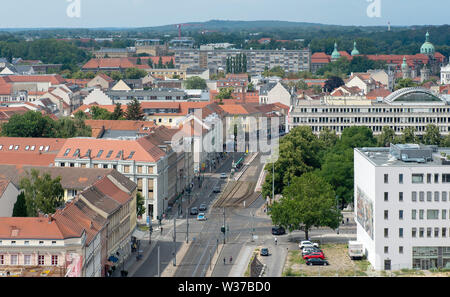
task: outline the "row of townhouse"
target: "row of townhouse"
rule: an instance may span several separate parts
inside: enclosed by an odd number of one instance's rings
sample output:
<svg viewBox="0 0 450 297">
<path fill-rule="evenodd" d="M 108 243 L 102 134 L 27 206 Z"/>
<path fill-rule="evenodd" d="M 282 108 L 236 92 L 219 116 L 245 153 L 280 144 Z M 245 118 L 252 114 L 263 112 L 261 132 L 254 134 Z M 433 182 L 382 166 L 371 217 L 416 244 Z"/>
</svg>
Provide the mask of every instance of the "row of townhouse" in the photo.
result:
<svg viewBox="0 0 450 297">
<path fill-rule="evenodd" d="M 31 170 L 35 169 L 41 173 L 49 173 L 53 176 L 63 176 L 65 180 L 62 184 L 65 190 L 70 190 L 86 183 L 90 185 L 81 191 L 74 197 L 66 197 L 66 203 L 53 214 L 42 214 L 38 217 L 0 217 L 0 274 L 4 276 L 57 276 L 80 277 L 98 277 L 107 275 L 113 269 L 119 268 L 121 263 L 131 252 L 130 244 L 132 235 L 137 225 L 136 208 L 136 184 L 115 170 L 103 170 L 85 169 L 74 173 L 74 169 L 67 169 L 48 170 L 44 167 L 38 167 L 18 168 L 11 165 L 9 169 L 3 165 L 1 170 L 10 176 L 11 180 L 18 180 Z M 71 185 L 67 179 L 77 177 Z M 91 177 L 97 175 L 95 179 Z"/>
</svg>

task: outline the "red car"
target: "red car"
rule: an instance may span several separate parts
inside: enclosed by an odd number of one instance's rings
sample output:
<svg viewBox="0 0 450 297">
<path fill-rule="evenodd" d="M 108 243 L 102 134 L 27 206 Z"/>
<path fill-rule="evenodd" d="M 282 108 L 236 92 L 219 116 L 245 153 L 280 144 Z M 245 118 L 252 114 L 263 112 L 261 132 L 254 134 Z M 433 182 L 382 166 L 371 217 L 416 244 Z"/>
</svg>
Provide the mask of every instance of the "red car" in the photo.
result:
<svg viewBox="0 0 450 297">
<path fill-rule="evenodd" d="M 316 258 L 325 259 L 325 257 L 323 253 L 321 252 L 312 252 L 314 253 L 306 254 L 302 257 L 304 258 L 303 259 L 307 260 L 305 259 Z"/>
</svg>

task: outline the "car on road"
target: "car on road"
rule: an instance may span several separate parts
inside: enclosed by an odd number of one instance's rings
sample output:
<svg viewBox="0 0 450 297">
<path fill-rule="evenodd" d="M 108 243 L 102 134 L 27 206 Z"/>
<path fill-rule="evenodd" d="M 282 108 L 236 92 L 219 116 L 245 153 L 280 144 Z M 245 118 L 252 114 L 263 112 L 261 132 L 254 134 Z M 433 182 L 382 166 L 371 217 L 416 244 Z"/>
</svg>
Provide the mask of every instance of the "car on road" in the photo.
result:
<svg viewBox="0 0 450 297">
<path fill-rule="evenodd" d="M 220 186 L 216 186 L 215 188 L 214 186 L 213 192 L 216 193 L 220 193 L 221 191 L 221 187 Z"/>
<path fill-rule="evenodd" d="M 303 259 L 307 259 L 316 258 L 325 259 L 325 257 L 323 253 L 321 252 L 314 252 L 303 256 Z"/>
<path fill-rule="evenodd" d="M 199 213 L 197 217 L 197 220 L 200 221 L 205 221 L 206 219 L 206 217 L 204 213 Z"/>
<path fill-rule="evenodd" d="M 314 243 L 310 241 L 301 241 L 299 245 L 299 248 L 302 249 L 306 247 L 319 247 L 318 243 Z"/>
<path fill-rule="evenodd" d="M 227 174 L 225 173 L 221 173 L 220 178 L 222 179 L 226 179 L 227 178 Z"/>
<path fill-rule="evenodd" d="M 272 234 L 275 235 L 282 235 L 286 233 L 284 228 L 280 226 L 278 227 L 272 227 Z"/>
<path fill-rule="evenodd" d="M 260 255 L 263 256 L 269 256 L 269 252 L 268 248 L 262 248 L 260 252 Z"/>
<path fill-rule="evenodd" d="M 319 258 L 310 258 L 306 260 L 306 265 L 312 266 L 313 265 L 325 265 L 325 266 L 329 265 L 329 262 L 326 260 Z"/>
<path fill-rule="evenodd" d="M 192 207 L 190 211 L 190 214 L 193 215 L 197 215 L 199 212 L 197 207 Z"/>
<path fill-rule="evenodd" d="M 202 203 L 201 205 L 200 203 L 199 210 L 202 211 L 206 211 L 207 209 L 207 208 L 206 204 Z"/>
</svg>

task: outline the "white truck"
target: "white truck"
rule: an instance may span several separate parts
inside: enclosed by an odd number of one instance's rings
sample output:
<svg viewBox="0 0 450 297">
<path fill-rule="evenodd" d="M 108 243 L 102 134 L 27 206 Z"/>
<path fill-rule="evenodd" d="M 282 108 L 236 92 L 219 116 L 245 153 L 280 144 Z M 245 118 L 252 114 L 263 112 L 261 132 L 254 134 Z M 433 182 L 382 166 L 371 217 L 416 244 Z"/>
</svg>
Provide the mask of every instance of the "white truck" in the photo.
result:
<svg viewBox="0 0 450 297">
<path fill-rule="evenodd" d="M 348 251 L 349 255 L 352 260 L 358 259 L 362 259 L 364 255 L 364 251 L 363 244 L 359 242 L 355 241 L 349 241 L 348 244 Z"/>
</svg>

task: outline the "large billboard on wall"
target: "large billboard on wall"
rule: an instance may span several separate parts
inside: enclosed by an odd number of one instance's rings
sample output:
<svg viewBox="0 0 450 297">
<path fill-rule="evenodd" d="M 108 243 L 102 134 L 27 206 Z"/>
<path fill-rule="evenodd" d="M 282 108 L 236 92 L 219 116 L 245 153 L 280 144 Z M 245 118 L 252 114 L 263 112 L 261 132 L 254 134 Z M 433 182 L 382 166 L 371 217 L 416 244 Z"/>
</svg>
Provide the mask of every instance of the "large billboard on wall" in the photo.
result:
<svg viewBox="0 0 450 297">
<path fill-rule="evenodd" d="M 358 187 L 357 190 L 357 220 L 359 223 L 368 234 L 373 241 L 373 205 L 372 201 L 368 199 L 367 195 Z"/>
</svg>

